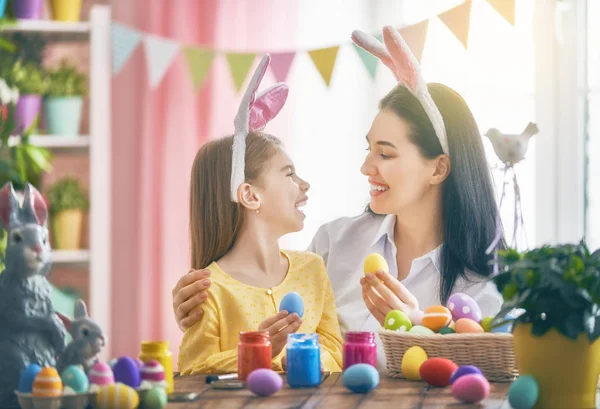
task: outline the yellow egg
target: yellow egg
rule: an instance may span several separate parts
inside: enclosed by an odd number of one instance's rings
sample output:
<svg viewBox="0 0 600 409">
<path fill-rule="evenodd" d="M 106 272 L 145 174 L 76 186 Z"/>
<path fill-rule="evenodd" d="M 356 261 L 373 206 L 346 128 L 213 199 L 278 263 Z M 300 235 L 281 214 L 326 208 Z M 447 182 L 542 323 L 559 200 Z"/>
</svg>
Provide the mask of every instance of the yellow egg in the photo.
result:
<svg viewBox="0 0 600 409">
<path fill-rule="evenodd" d="M 389 268 L 387 263 L 384 257 L 379 254 L 375 253 L 370 253 L 366 258 L 364 262 L 364 272 L 365 274 L 369 272 L 374 273 L 377 271 L 383 271 L 389 274 Z"/>
<path fill-rule="evenodd" d="M 96 397 L 96 404 L 99 409 L 134 409 L 138 407 L 139 403 L 139 397 L 136 391 L 132 388 L 121 383 L 116 383 L 101 388 Z"/>
<path fill-rule="evenodd" d="M 56 369 L 52 367 L 44 367 L 35 377 L 33 384 L 32 392 L 33 396 L 48 397 L 57 397 L 61 395 L 63 387 L 62 381 Z"/>
<path fill-rule="evenodd" d="M 427 354 L 421 347 L 417 346 L 413 346 L 408 349 L 405 353 L 402 360 L 401 367 L 402 372 L 405 378 L 411 380 L 421 380 L 420 371 L 421 366 L 428 358 Z"/>
<path fill-rule="evenodd" d="M 456 321 L 455 325 L 455 329 L 456 333 L 483 333 L 484 329 L 476 322 L 468 318 L 461 318 Z"/>
</svg>

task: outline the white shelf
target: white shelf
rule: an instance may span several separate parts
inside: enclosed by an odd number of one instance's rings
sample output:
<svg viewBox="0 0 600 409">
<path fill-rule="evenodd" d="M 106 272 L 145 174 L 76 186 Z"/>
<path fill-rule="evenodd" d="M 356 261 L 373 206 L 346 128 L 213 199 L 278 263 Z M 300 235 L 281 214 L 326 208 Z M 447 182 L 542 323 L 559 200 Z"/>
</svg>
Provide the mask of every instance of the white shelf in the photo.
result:
<svg viewBox="0 0 600 409">
<path fill-rule="evenodd" d="M 57 149 L 61 148 L 65 149 L 74 148 L 87 148 L 90 144 L 90 139 L 88 135 L 71 136 L 51 135 L 30 135 L 29 142 L 33 145 L 48 148 L 53 148 Z M 9 138 L 9 146 L 13 146 L 17 144 L 19 140 L 19 136 L 14 136 Z"/>
<path fill-rule="evenodd" d="M 79 33 L 83 33 L 90 34 L 90 24 L 87 22 L 61 22 L 50 20 L 40 20 L 18 19 L 16 24 L 3 26 L 1 31 L 24 32 L 57 33 L 63 33 L 67 34 L 72 33 L 76 34 Z"/>
<path fill-rule="evenodd" d="M 90 254 L 89 250 L 52 250 L 52 260 L 53 264 L 86 263 L 90 262 Z"/>
</svg>

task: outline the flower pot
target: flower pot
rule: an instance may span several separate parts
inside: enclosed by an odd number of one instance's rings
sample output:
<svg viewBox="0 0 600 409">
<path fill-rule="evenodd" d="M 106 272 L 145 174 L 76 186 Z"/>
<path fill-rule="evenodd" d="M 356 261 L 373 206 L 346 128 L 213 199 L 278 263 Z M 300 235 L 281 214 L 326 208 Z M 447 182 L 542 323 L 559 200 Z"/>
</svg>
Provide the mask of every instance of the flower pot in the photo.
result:
<svg viewBox="0 0 600 409">
<path fill-rule="evenodd" d="M 52 12 L 52 16 L 53 20 L 61 21 L 65 21 L 76 22 L 80 20 L 81 8 L 82 4 L 82 0 L 52 0 L 51 3 Z"/>
<path fill-rule="evenodd" d="M 7 1 L 8 0 L 0 0 L 0 19 L 4 17 L 6 9 Z"/>
<path fill-rule="evenodd" d="M 16 19 L 41 19 L 43 16 L 44 0 L 17 0 L 13 2 L 13 6 Z"/>
<path fill-rule="evenodd" d="M 74 209 L 72 210 L 64 210 L 59 212 L 53 216 L 51 229 L 53 233 L 53 239 L 52 248 L 59 250 L 77 250 L 81 248 L 83 214 L 81 210 Z"/>
<path fill-rule="evenodd" d="M 535 336 L 531 333 L 532 325 L 518 323 L 513 331 L 516 358 L 519 375 L 532 375 L 536 380 L 539 387 L 539 398 L 534 408 L 562 409 L 567 408 L 573 409 L 596 408 L 596 390 L 600 368 L 600 344 L 598 340 L 590 344 L 588 337 L 582 333 L 576 341 L 567 338 L 553 328 L 541 337 Z"/>
<path fill-rule="evenodd" d="M 16 105 L 15 112 L 15 123 L 16 131 L 20 134 L 27 130 L 38 116 L 40 111 L 41 99 L 41 95 L 27 94 L 25 95 L 21 95 Z"/>
<path fill-rule="evenodd" d="M 49 97 L 44 100 L 47 130 L 51 135 L 72 136 L 78 136 L 81 124 L 83 101 L 83 97 Z"/>
</svg>

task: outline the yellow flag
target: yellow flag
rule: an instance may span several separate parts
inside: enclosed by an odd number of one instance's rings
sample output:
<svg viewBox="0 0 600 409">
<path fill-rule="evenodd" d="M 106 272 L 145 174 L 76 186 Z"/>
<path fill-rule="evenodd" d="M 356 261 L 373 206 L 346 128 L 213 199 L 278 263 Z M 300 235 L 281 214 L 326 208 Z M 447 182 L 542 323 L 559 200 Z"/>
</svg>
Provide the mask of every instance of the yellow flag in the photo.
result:
<svg viewBox="0 0 600 409">
<path fill-rule="evenodd" d="M 452 31 L 457 38 L 461 41 L 465 48 L 467 48 L 469 31 L 471 10 L 472 2 L 469 0 L 464 3 L 439 15 L 439 17 L 444 24 Z"/>
<path fill-rule="evenodd" d="M 317 69 L 321 75 L 327 86 L 329 86 L 331 79 L 332 74 L 335 64 L 337 57 L 339 46 L 338 46 L 308 51 L 311 58 Z"/>
<path fill-rule="evenodd" d="M 250 69 L 255 59 L 256 55 L 255 53 L 227 53 L 226 56 L 227 61 L 230 67 L 236 90 L 238 93 L 242 87 Z"/>
<path fill-rule="evenodd" d="M 194 86 L 196 91 L 201 87 L 202 83 L 210 68 L 214 59 L 215 55 L 214 51 L 197 47 L 186 47 L 184 50 L 184 54 L 186 58 Z"/>
</svg>

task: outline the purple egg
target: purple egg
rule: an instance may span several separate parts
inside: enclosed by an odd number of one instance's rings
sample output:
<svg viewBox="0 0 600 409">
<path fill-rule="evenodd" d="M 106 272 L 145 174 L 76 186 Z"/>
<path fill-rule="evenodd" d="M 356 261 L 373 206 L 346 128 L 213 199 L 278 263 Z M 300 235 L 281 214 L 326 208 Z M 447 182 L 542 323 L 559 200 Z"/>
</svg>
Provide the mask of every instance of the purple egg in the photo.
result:
<svg viewBox="0 0 600 409">
<path fill-rule="evenodd" d="M 480 308 L 474 299 L 467 295 L 462 293 L 454 293 L 448 300 L 447 307 L 450 311 L 455 322 L 459 319 L 464 318 L 468 318 L 478 323 L 482 321 L 482 313 Z"/>
<path fill-rule="evenodd" d="M 459 400 L 466 403 L 477 403 L 482 401 L 488 396 L 490 389 L 490 385 L 488 381 L 484 376 L 477 374 L 469 374 L 461 377 L 452 385 L 452 395 Z"/>
<path fill-rule="evenodd" d="M 141 359 L 137 358 L 135 358 L 135 361 L 139 369 L 141 370 L 144 365 L 144 363 Z"/>
<path fill-rule="evenodd" d="M 470 374 L 476 374 L 483 375 L 483 374 L 477 367 L 470 365 L 463 365 L 465 366 L 461 366 L 455 370 L 452 374 L 450 378 L 450 384 L 453 384 L 455 380 L 456 380 L 462 376 Z"/>
<path fill-rule="evenodd" d="M 260 368 L 262 369 L 257 369 L 250 373 L 247 378 L 247 387 L 255 394 L 261 396 L 268 396 L 273 394 L 280 390 L 283 384 L 283 380 L 279 374 L 270 369 Z"/>
<path fill-rule="evenodd" d="M 115 383 L 122 383 L 133 388 L 137 388 L 141 383 L 141 373 L 137 363 L 135 360 L 129 357 L 120 357 L 115 364 L 113 368 L 114 377 Z"/>
</svg>

